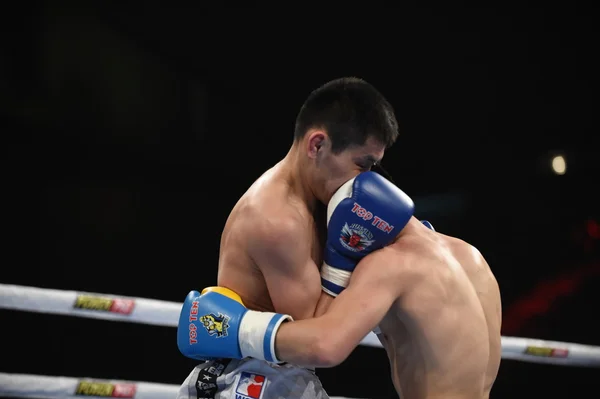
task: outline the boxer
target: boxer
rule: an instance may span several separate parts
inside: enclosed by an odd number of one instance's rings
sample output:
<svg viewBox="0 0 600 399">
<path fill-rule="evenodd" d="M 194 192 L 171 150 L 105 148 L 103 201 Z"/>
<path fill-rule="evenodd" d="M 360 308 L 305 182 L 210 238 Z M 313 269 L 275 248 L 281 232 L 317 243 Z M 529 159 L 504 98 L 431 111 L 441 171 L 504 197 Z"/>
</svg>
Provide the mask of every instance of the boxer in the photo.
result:
<svg viewBox="0 0 600 399">
<path fill-rule="evenodd" d="M 488 398 L 499 368 L 501 356 L 501 301 L 498 285 L 485 259 L 475 248 L 463 241 L 435 232 L 429 222 L 420 223 L 413 217 L 397 230 L 393 240 L 390 244 L 363 257 L 357 262 L 356 252 L 349 250 L 344 232 L 348 224 L 354 222 L 356 214 L 347 212 L 348 199 L 354 200 L 360 175 L 347 184 L 343 185 L 332 198 L 328 208 L 328 250 L 330 262 L 322 270 L 323 290 L 335 298 L 325 313 L 313 319 L 294 321 L 287 315 L 275 313 L 249 313 L 232 292 L 216 288 L 190 293 L 183 306 L 182 317 L 190 312 L 190 304 L 196 303 L 203 308 L 203 312 L 216 311 L 224 315 L 231 314 L 239 328 L 233 338 L 241 354 L 316 367 L 332 367 L 342 362 L 360 342 L 370 330 L 378 330 L 378 336 L 389 357 L 394 385 L 400 398 Z M 389 206 L 388 202 L 369 198 L 394 191 L 392 187 L 366 192 L 360 202 L 369 202 L 371 215 L 387 214 L 380 206 Z M 205 336 L 201 347 L 224 351 L 227 347 L 214 338 Z M 178 332 L 185 333 L 189 324 L 181 320 Z M 378 184 L 391 184 L 379 180 Z M 373 224 L 361 223 L 370 228 Z M 229 352 L 232 357 L 241 355 Z"/>
<path fill-rule="evenodd" d="M 385 151 L 398 137 L 398 128 L 392 107 L 373 86 L 358 78 L 341 78 L 328 83 L 309 94 L 297 117 L 292 145 L 285 157 L 256 180 L 235 205 L 228 218 L 222 233 L 219 257 L 217 284 L 239 294 L 239 298 L 249 310 L 287 315 L 295 320 L 310 318 L 324 312 L 332 297 L 322 291 L 320 274 L 327 228 L 326 205 L 334 193 L 344 182 L 368 170 L 382 159 Z M 196 366 L 181 386 L 179 398 L 213 397 L 222 398 L 252 397 L 258 390 L 262 399 L 278 397 L 328 398 L 313 370 L 291 364 L 281 365 L 269 358 L 248 357 L 245 351 L 232 356 L 229 351 L 194 356 L 197 360 L 212 359 Z M 189 323 L 187 337 L 189 345 L 206 335 L 223 343 L 235 335 L 232 329 L 234 321 L 213 312 L 187 316 L 199 318 Z M 370 246 L 382 245 L 382 236 Z M 354 237 L 351 246 L 360 244 Z"/>
</svg>

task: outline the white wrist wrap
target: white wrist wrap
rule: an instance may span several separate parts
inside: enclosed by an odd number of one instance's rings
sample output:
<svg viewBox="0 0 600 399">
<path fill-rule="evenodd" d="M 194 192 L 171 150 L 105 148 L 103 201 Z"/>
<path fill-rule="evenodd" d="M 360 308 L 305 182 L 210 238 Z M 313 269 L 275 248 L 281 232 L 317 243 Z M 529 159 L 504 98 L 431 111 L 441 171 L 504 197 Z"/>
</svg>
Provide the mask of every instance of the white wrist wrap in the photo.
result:
<svg viewBox="0 0 600 399">
<path fill-rule="evenodd" d="M 240 323 L 238 337 L 241 353 L 243 357 L 250 357 L 277 363 L 282 362 L 276 358 L 275 351 L 275 339 L 277 331 L 282 322 L 288 320 L 293 322 L 292 316 L 269 312 L 263 312 L 248 310 L 244 315 Z"/>
<path fill-rule="evenodd" d="M 321 275 L 322 279 L 330 282 L 336 285 L 343 287 L 347 287 L 352 273 L 348 271 L 332 267 L 325 263 L 323 263 L 321 270 Z M 337 296 L 337 294 L 332 292 L 323 287 L 324 291 L 333 296 Z"/>
</svg>

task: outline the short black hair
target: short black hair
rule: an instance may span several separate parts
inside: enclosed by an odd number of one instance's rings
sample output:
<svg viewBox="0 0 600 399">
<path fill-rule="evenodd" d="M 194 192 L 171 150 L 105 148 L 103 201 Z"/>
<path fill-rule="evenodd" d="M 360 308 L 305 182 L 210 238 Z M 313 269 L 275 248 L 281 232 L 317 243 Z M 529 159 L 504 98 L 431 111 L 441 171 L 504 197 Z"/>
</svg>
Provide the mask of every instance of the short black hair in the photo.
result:
<svg viewBox="0 0 600 399">
<path fill-rule="evenodd" d="M 294 135 L 294 140 L 297 141 L 303 138 L 308 130 L 312 128 L 323 128 L 332 140 L 332 153 L 338 153 L 350 147 L 364 145 L 369 137 L 376 139 L 387 147 L 391 146 L 396 140 L 398 136 L 398 126 L 393 108 L 383 95 L 369 83 L 359 78 L 353 77 L 344 77 L 329 82 L 314 90 L 308 97 L 301 108 L 296 119 Z"/>
</svg>

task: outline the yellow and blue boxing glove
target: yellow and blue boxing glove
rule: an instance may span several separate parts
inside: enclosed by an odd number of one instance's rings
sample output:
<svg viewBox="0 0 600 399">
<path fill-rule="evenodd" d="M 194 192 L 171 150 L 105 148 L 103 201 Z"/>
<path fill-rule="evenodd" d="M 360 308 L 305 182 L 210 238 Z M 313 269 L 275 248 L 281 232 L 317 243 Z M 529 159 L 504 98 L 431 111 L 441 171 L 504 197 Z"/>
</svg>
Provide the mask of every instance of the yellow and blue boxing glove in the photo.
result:
<svg viewBox="0 0 600 399">
<path fill-rule="evenodd" d="M 275 354 L 275 337 L 280 325 L 285 321 L 293 321 L 291 316 L 277 313 L 252 311 L 246 308 L 238 294 L 224 287 L 207 287 L 201 293 L 192 290 L 187 296 L 183 304 L 178 324 L 177 337 L 178 348 L 184 356 L 199 360 L 205 360 L 219 358 L 228 358 L 239 359 L 250 357 L 277 363 L 280 363 Z"/>
</svg>

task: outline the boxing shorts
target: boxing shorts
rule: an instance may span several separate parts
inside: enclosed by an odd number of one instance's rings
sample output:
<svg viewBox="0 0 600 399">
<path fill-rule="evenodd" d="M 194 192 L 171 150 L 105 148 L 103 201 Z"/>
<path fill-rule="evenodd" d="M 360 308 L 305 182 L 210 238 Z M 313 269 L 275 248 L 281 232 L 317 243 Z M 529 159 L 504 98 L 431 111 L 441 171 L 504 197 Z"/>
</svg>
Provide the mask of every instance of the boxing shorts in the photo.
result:
<svg viewBox="0 0 600 399">
<path fill-rule="evenodd" d="M 283 399 L 330 399 L 313 370 L 287 364 L 277 364 L 251 358 L 239 359 L 226 359 L 210 360 L 195 367 L 181 386 L 176 399 Z"/>
</svg>

